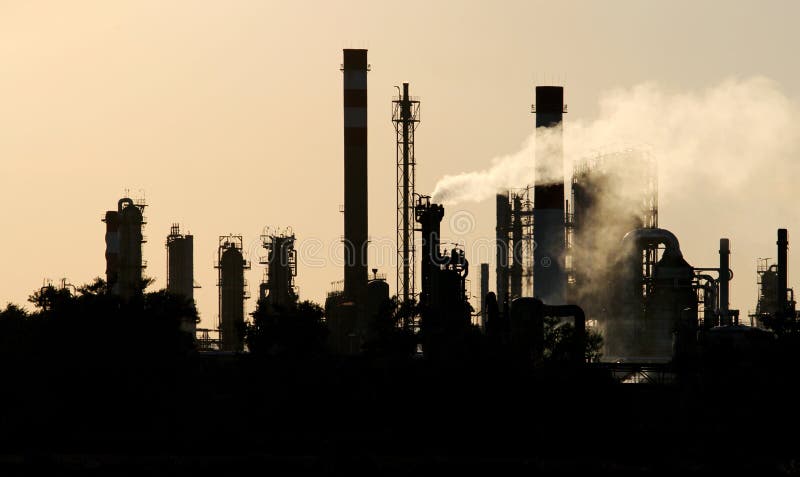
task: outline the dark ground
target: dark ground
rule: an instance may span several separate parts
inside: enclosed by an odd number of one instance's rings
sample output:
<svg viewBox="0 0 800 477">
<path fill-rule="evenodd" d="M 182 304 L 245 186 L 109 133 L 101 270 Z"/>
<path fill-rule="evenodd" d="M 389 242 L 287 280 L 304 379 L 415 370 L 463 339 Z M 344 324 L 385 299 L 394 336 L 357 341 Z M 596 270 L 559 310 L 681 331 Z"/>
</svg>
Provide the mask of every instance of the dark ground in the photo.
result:
<svg viewBox="0 0 800 477">
<path fill-rule="evenodd" d="M 755 373 L 694 374 L 671 386 L 615 384 L 602 370 L 551 369 L 537 373 L 499 371 L 503 366 L 464 369 L 435 367 L 421 361 L 403 365 L 374 365 L 357 359 L 298 364 L 264 360 L 251 356 L 198 355 L 176 359 L 145 359 L 133 362 L 99 356 L 69 357 L 6 357 L 0 361 L 0 476 L 41 472 L 51 475 L 283 475 L 419 475 L 423 474 L 546 475 L 707 475 L 716 474 L 783 475 L 800 473 L 797 404 L 792 372 L 784 370 L 754 379 Z"/>
</svg>

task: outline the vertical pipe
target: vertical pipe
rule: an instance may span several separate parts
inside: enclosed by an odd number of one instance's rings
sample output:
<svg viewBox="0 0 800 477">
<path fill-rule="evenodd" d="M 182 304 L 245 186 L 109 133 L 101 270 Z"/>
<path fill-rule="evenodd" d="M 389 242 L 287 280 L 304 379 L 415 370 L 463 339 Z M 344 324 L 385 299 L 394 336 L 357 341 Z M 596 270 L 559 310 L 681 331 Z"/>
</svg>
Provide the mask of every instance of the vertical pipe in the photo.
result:
<svg viewBox="0 0 800 477">
<path fill-rule="evenodd" d="M 565 270 L 565 226 L 562 124 L 564 106 L 563 99 L 563 86 L 536 86 L 536 133 L 534 203 L 534 285 L 535 295 L 548 304 L 563 304 L 565 300 L 566 277 Z"/>
<path fill-rule="evenodd" d="M 409 150 L 409 122 L 411 118 L 411 106 L 409 94 L 409 84 L 404 81 L 401 106 L 403 153 L 403 218 L 402 222 L 403 232 L 403 282 L 404 286 L 403 291 L 403 301 L 409 301 L 410 263 L 410 259 L 409 255 L 412 239 L 410 236 L 411 227 L 409 221 L 409 196 L 410 190 L 409 169 L 410 165 Z"/>
<path fill-rule="evenodd" d="M 787 302 L 787 264 L 788 240 L 787 229 L 778 229 L 778 238 L 777 242 L 778 248 L 777 285 L 777 299 L 778 311 L 783 318 L 788 309 Z"/>
<path fill-rule="evenodd" d="M 507 193 L 496 194 L 496 291 L 499 310 L 502 312 L 507 312 L 509 278 L 508 271 L 509 239 L 508 235 L 510 219 L 509 197 Z"/>
<path fill-rule="evenodd" d="M 730 325 L 729 314 L 729 304 L 730 254 L 730 248 L 729 239 L 725 238 L 721 238 L 719 252 L 719 311 L 721 324 L 726 325 Z"/>
<path fill-rule="evenodd" d="M 485 326 L 487 319 L 486 298 L 489 292 L 489 263 L 480 263 L 480 301 L 481 323 L 481 327 L 485 330 Z"/>
<path fill-rule="evenodd" d="M 513 206 L 511 226 L 512 238 L 510 287 L 511 288 L 509 301 L 522 297 L 522 255 L 523 251 L 522 236 L 522 200 L 518 195 L 514 195 L 513 200 Z"/>
<path fill-rule="evenodd" d="M 358 309 L 365 307 L 367 278 L 367 243 L 368 219 L 367 186 L 367 49 L 344 49 L 343 53 L 344 143 L 344 269 L 344 293 L 346 298 L 355 302 Z"/>
</svg>

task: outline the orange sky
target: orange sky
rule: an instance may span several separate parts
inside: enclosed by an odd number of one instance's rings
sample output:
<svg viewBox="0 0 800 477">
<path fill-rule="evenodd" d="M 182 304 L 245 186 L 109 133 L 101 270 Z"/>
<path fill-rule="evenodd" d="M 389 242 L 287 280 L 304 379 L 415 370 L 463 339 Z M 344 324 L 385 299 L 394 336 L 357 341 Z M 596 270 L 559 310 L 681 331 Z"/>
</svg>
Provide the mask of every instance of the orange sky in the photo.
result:
<svg viewBox="0 0 800 477">
<path fill-rule="evenodd" d="M 21 302 L 48 277 L 82 284 L 104 273 L 104 226 L 99 219 L 128 188 L 133 196 L 145 195 L 149 205 L 144 254 L 156 287 L 165 286 L 165 238 L 173 221 L 194 234 L 197 300 L 204 326 L 214 326 L 216 314 L 216 271 L 212 268 L 219 234 L 244 234 L 246 249 L 255 252 L 263 226 L 292 227 L 300 242 L 312 239 L 328 248 L 342 234 L 342 109 L 341 48 L 369 48 L 370 230 L 373 240 L 394 239 L 394 132 L 390 121 L 393 86 L 409 80 L 413 94 L 422 98 L 422 122 L 417 134 L 418 192 L 430 192 L 441 175 L 485 168 L 492 157 L 517 151 L 535 125 L 529 110 L 535 84 L 565 82 L 570 119 L 593 119 L 602 92 L 653 80 L 673 91 L 702 89 L 730 77 L 767 76 L 791 98 L 800 96 L 800 68 L 795 61 L 800 4 L 793 2 L 560 2 L 383 2 L 153 1 L 0 1 L 0 210 L 4 232 L 0 237 L 0 302 Z M 746 310 L 754 306 L 756 256 L 774 257 L 776 227 L 797 228 L 793 215 L 766 215 L 751 232 L 732 235 L 733 261 L 732 306 Z M 706 212 L 662 202 L 660 224 L 678 234 L 689 262 L 699 267 L 715 264 L 718 237 L 732 233 L 721 221 L 705 222 Z M 297 281 L 301 297 L 322 301 L 330 282 L 341 278 L 341 269 L 321 260 L 301 264 Z M 493 201 L 462 205 L 476 220 L 475 231 L 455 238 L 462 243 L 494 235 Z M 775 205 L 758 192 L 786 184 L 752 183 L 752 207 L 726 216 L 744 223 Z M 254 295 L 263 269 L 255 265 L 247 276 Z M 790 284 L 800 261 L 791 251 Z"/>
</svg>

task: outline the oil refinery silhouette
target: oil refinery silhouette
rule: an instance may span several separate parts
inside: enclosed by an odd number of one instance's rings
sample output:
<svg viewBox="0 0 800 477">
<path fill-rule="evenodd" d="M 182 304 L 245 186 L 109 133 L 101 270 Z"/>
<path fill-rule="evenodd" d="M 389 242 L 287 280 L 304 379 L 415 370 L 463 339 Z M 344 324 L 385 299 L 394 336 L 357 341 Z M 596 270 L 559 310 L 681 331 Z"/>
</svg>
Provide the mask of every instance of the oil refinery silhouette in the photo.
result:
<svg viewBox="0 0 800 477">
<path fill-rule="evenodd" d="M 567 107 L 562 86 L 544 85 L 535 88 L 536 182 L 524 188 L 499 191 L 496 196 L 495 288 L 490 290 L 489 263 L 470 264 L 464 248 L 443 249 L 441 224 L 447 212 L 442 204 L 415 189 L 415 137 L 421 105 L 404 82 L 391 106 L 396 136 L 396 291 L 368 260 L 367 50 L 343 51 L 344 198 L 343 281 L 334 283 L 323 305 L 300 299 L 295 282 L 299 257 L 293 229 L 267 230 L 261 238 L 264 271 L 252 319 L 246 319 L 248 259 L 242 235 L 220 235 L 215 264 L 219 297 L 217 327 L 201 329 L 194 301 L 194 238 L 173 224 L 166 239 L 167 287 L 149 292 L 142 251 L 145 203 L 126 196 L 104 215 L 106 276 L 83 286 L 48 284 L 32 293 L 33 313 L 11 304 L 0 312 L 0 363 L 4 378 L 0 468 L 99 474 L 152 471 L 168 473 L 239 472 L 255 468 L 314 475 L 360 471 L 386 475 L 465 470 L 498 473 L 522 469 L 547 474 L 578 473 L 739 472 L 779 473 L 793 471 L 799 421 L 791 405 L 800 353 L 800 330 L 793 290 L 787 282 L 788 232 L 777 230 L 777 263 L 762 262 L 757 269 L 759 296 L 755 311 L 744 318 L 729 302 L 731 239 L 718 237 L 719 263 L 689 264 L 676 236 L 659 224 L 657 171 L 648 151 L 631 149 L 595 157 L 574 166 L 569 197 L 563 176 L 561 130 Z M 466 284 L 471 271 L 479 275 L 480 297 L 473 308 Z"/>
</svg>

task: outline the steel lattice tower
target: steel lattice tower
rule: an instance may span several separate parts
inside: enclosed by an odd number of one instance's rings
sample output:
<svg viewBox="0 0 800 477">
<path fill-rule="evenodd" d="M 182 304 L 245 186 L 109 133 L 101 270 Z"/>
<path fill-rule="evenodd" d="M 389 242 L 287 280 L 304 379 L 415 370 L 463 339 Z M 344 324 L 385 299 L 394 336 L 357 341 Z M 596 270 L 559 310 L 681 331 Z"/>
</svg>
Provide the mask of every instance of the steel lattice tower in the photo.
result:
<svg viewBox="0 0 800 477">
<path fill-rule="evenodd" d="M 411 98 L 409 94 L 409 83 L 403 83 L 401 95 L 393 101 L 392 121 L 396 129 L 397 190 L 396 228 L 397 232 L 397 297 L 404 302 L 415 296 L 415 252 L 414 229 L 415 160 L 414 149 L 414 132 L 420 120 L 419 115 L 420 102 Z"/>
</svg>

